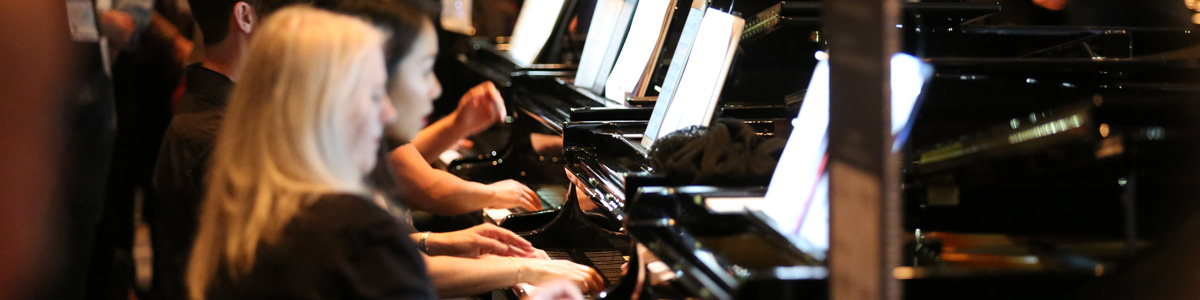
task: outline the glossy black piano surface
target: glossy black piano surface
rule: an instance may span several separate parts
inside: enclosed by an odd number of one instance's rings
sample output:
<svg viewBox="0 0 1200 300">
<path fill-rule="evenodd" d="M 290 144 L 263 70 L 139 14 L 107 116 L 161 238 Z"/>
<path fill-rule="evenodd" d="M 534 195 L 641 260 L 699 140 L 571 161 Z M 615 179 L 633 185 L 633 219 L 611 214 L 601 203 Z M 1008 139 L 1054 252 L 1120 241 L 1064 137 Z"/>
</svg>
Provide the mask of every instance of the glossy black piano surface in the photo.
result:
<svg viewBox="0 0 1200 300">
<path fill-rule="evenodd" d="M 903 150 L 905 222 L 908 243 L 903 250 L 907 263 L 894 274 L 903 280 L 906 299 L 958 299 L 1069 298 L 1105 275 L 1105 269 L 1121 265 L 1172 224 L 1161 217 L 1184 205 L 1173 188 L 1192 176 L 1175 159 L 1199 148 L 1193 139 L 1200 99 L 1200 61 L 1190 52 L 1200 41 L 1190 30 L 1098 27 L 1004 27 L 978 24 L 979 17 L 997 9 L 994 5 L 905 4 L 903 49 L 929 61 L 936 69 L 907 145 Z M 705 197 L 761 194 L 761 188 L 724 189 L 660 187 L 665 180 L 646 163 L 646 151 L 639 143 L 650 109 L 623 107 L 570 86 L 570 62 L 533 70 L 502 66 L 503 57 L 483 46 L 474 69 L 501 85 L 513 117 L 508 123 L 477 139 L 475 154 L 450 165 L 450 171 L 467 179 L 487 182 L 515 177 L 535 188 L 548 187 L 562 200 L 562 210 L 519 213 L 502 223 L 557 256 L 597 266 L 611 286 L 606 299 L 644 298 L 761 299 L 827 298 L 827 273 L 821 261 L 793 246 L 756 214 L 713 214 L 702 205 Z M 825 47 L 818 16 L 798 10 L 765 35 L 745 40 L 722 94 L 721 116 L 749 119 L 761 134 L 787 136 L 787 121 L 795 116 L 799 96 L 815 61 L 812 53 Z M 730 4 L 746 17 L 771 7 L 770 1 L 741 1 Z M 535 133 L 561 144 L 556 148 L 530 137 Z M 624 276 L 613 265 L 631 262 Z M 654 73 L 662 75 L 667 63 L 660 62 Z M 653 101 L 634 102 L 651 107 Z"/>
<path fill-rule="evenodd" d="M 1143 60 L 944 60 L 932 60 L 939 69 L 911 135 L 912 147 L 905 170 L 908 228 L 951 229 L 962 231 L 1118 236 L 1155 234 L 1165 229 L 1156 216 L 1179 205 L 1179 185 L 1187 172 L 1177 167 L 1194 147 L 1195 117 L 1200 108 L 1200 74 L 1177 61 Z"/>
<path fill-rule="evenodd" d="M 655 299 L 821 299 L 828 298 L 828 271 L 821 261 L 797 247 L 770 225 L 767 217 L 754 213 L 713 212 L 706 202 L 724 198 L 751 199 L 746 201 L 761 201 L 763 188 L 720 188 L 701 186 L 643 188 L 629 206 L 629 230 L 639 245 L 639 259 L 646 265 L 641 297 Z M 926 234 L 905 238 L 926 243 L 909 243 L 906 258 L 910 263 L 896 270 L 895 276 L 903 281 L 905 299 L 1002 299 L 1023 298 L 1055 299 L 1074 296 L 1078 290 L 1096 282 L 1103 271 L 1097 271 L 1096 263 L 1077 254 L 1105 247 L 1092 244 L 1055 251 L 1039 251 L 1040 246 L 1012 242 L 1006 237 Z M 934 258 L 927 252 L 930 248 L 947 249 L 961 247 Z"/>
</svg>

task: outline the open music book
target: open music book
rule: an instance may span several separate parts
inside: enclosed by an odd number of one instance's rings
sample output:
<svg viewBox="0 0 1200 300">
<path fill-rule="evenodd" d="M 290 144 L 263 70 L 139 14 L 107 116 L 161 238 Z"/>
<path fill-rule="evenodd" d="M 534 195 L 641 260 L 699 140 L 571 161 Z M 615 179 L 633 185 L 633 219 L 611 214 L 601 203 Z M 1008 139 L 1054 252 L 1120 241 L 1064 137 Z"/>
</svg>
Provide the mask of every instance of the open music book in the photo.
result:
<svg viewBox="0 0 1200 300">
<path fill-rule="evenodd" d="M 695 125 L 708 125 L 712 120 L 724 82 L 730 68 L 745 23 L 742 18 L 711 8 L 704 13 L 699 22 L 694 22 L 693 17 L 699 14 L 689 13 L 688 20 L 673 58 L 672 63 L 642 141 L 642 145 L 649 149 L 658 138 L 682 128 Z"/>
<path fill-rule="evenodd" d="M 819 259 L 828 248 L 828 187 L 825 166 L 827 155 L 828 139 L 827 130 L 829 122 L 829 70 L 828 61 L 820 61 L 817 66 L 810 81 L 797 118 L 792 121 L 793 128 L 770 183 L 763 204 L 757 207 L 775 222 L 780 232 L 787 236 L 804 251 Z"/>
<path fill-rule="evenodd" d="M 604 84 L 613 68 L 618 53 L 628 31 L 633 15 L 637 0 L 598 0 L 593 16 L 574 81 L 574 86 L 586 89 L 598 94 L 602 92 Z"/>
<path fill-rule="evenodd" d="M 827 160 L 829 113 L 829 70 L 828 61 L 823 60 L 818 63 L 808 87 L 798 116 L 793 121 L 793 129 L 775 171 L 762 204 L 752 206 L 771 219 L 778 230 L 786 236 L 800 249 L 818 259 L 824 258 L 829 246 L 829 175 L 825 168 Z M 891 104 L 892 132 L 894 137 L 893 152 L 903 144 L 912 125 L 925 83 L 932 74 L 932 67 L 912 56 L 905 54 L 896 54 L 891 61 Z"/>
<path fill-rule="evenodd" d="M 558 23 L 566 0 L 525 0 L 517 20 L 511 39 L 508 50 L 517 66 L 524 68 L 531 66 L 544 49 Z"/>
<path fill-rule="evenodd" d="M 605 97 L 622 104 L 626 103 L 626 98 L 642 95 L 636 94 L 643 77 L 648 77 L 664 39 L 665 32 L 677 0 L 640 0 L 637 4 L 628 34 L 618 56 L 615 64 L 604 85 Z"/>
</svg>

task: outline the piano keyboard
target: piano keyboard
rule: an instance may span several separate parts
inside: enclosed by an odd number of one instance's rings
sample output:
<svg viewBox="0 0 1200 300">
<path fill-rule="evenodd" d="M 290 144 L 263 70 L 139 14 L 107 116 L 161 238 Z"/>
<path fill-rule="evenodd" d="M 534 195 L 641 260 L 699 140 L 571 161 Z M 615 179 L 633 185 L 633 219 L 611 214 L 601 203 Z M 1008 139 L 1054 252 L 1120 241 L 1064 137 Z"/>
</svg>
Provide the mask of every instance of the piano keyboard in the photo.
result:
<svg viewBox="0 0 1200 300">
<path fill-rule="evenodd" d="M 609 250 L 591 251 L 569 250 L 546 250 L 547 254 L 553 259 L 569 260 L 573 262 L 589 266 L 595 268 L 604 279 L 606 284 L 611 285 L 617 282 L 622 275 L 622 265 L 626 263 L 628 259 L 619 252 Z"/>
<path fill-rule="evenodd" d="M 543 209 L 556 209 L 561 207 L 567 195 L 567 186 L 554 185 L 552 186 L 544 186 L 536 187 L 534 190 L 542 204 Z"/>
<path fill-rule="evenodd" d="M 558 185 L 541 186 L 531 187 L 538 196 L 544 210 L 551 210 L 560 208 L 566 199 L 567 193 L 567 187 Z M 495 208 L 487 208 L 483 210 L 488 222 L 499 224 L 509 216 L 516 213 L 528 212 L 528 210 L 521 208 L 511 208 L 507 209 Z"/>
</svg>

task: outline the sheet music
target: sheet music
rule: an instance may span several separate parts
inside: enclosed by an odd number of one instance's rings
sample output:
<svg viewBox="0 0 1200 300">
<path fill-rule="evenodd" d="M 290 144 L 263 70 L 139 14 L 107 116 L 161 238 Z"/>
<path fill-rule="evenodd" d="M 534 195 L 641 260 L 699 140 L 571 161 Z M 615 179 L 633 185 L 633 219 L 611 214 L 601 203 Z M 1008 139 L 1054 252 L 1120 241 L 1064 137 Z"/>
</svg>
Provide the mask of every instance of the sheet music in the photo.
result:
<svg viewBox="0 0 1200 300">
<path fill-rule="evenodd" d="M 654 55 L 661 43 L 663 32 L 668 23 L 671 12 L 669 8 L 674 7 L 676 0 L 640 0 L 636 7 L 628 35 L 617 59 L 614 67 L 605 84 L 605 97 L 622 104 L 626 104 L 626 98 L 633 96 L 638 84 L 643 76 L 649 76 L 647 70 L 651 67 Z"/>
<path fill-rule="evenodd" d="M 824 175 L 824 167 L 828 142 L 827 130 L 829 122 L 829 69 L 827 61 L 820 61 L 814 71 L 797 118 L 792 121 L 793 129 L 767 190 L 762 212 L 774 221 L 784 235 L 795 238 L 793 242 L 802 245 L 801 249 L 811 254 L 827 251 L 828 245 L 828 223 L 807 225 L 824 228 L 824 235 L 819 234 L 820 230 L 810 230 L 805 232 L 811 234 L 817 231 L 815 235 L 801 235 L 801 229 L 806 227 L 804 220 L 812 214 L 817 214 L 812 219 L 828 219 L 828 210 L 813 209 L 814 203 L 818 206 L 827 207 L 829 199 L 817 197 L 816 189 L 821 188 L 819 179 Z"/>
<path fill-rule="evenodd" d="M 574 82 L 575 86 L 590 89 L 596 85 L 596 81 L 600 76 L 602 65 L 612 39 L 622 39 L 625 33 L 623 30 L 618 32 L 620 16 L 626 5 L 626 0 L 598 0 L 592 19 L 592 23 L 589 29 Z"/>
<path fill-rule="evenodd" d="M 790 239 L 802 250 L 819 259 L 823 258 L 829 247 L 829 199 L 828 174 L 825 168 L 827 159 L 829 112 L 829 67 L 827 61 L 822 60 L 818 64 L 811 79 L 798 116 L 793 121 L 793 129 L 767 191 L 761 211 L 775 222 L 778 230 Z M 916 58 L 906 54 L 896 54 L 891 61 L 891 90 L 892 132 L 896 137 L 893 151 L 903 144 L 903 137 L 911 127 L 914 114 L 919 105 L 924 84 L 932 74 L 931 67 Z"/>
<path fill-rule="evenodd" d="M 658 138 L 682 128 L 695 125 L 707 125 L 713 117 L 721 91 L 744 26 L 744 20 L 739 17 L 713 9 L 708 9 L 704 14 L 694 35 L 695 39 L 691 45 L 685 44 L 685 37 L 681 37 L 679 47 L 674 56 L 663 91 L 660 95 L 642 142 L 643 146 L 650 148 Z M 689 14 L 690 21 L 695 14 Z M 684 35 L 689 34 L 686 28 Z"/>
<path fill-rule="evenodd" d="M 525 0 L 516 23 L 508 50 L 518 66 L 523 68 L 531 66 L 538 56 L 542 52 L 556 25 L 559 21 L 559 17 L 566 0 Z"/>
<path fill-rule="evenodd" d="M 900 53 L 893 56 L 890 62 L 891 111 L 892 131 L 894 138 L 893 151 L 898 151 L 907 139 L 908 135 L 915 117 L 914 111 L 919 107 L 922 92 L 928 79 L 932 77 L 933 69 L 930 65 L 911 55 Z"/>
<path fill-rule="evenodd" d="M 638 0 L 625 0 L 626 4 L 623 7 L 618 19 L 614 32 L 620 34 L 614 34 L 610 41 L 601 64 L 601 66 L 594 84 L 591 88 L 591 91 L 599 95 L 604 94 L 605 84 L 613 70 L 622 46 L 630 30 L 631 23 Z"/>
<path fill-rule="evenodd" d="M 675 50 L 673 60 L 668 68 L 662 91 L 652 112 L 652 116 L 641 144 L 648 149 L 655 139 L 656 140 L 663 124 L 663 120 L 669 107 L 671 96 L 677 88 L 691 49 L 704 12 L 703 8 L 692 7 L 688 15 L 683 29 Z"/>
</svg>

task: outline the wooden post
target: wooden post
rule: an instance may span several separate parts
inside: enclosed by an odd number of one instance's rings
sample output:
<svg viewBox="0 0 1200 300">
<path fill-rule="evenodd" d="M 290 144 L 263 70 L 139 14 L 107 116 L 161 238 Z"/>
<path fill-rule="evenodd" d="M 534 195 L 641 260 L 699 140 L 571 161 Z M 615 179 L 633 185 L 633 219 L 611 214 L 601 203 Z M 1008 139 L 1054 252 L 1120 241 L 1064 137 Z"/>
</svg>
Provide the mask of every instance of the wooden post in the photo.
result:
<svg viewBox="0 0 1200 300">
<path fill-rule="evenodd" d="M 829 42 L 831 77 L 829 144 L 831 248 L 829 256 L 831 300 L 866 299 L 900 299 L 900 286 L 891 271 L 899 265 L 900 202 L 898 166 L 891 153 L 889 65 L 891 56 L 898 51 L 901 32 L 894 26 L 899 23 L 900 0 L 825 0 L 823 13 L 824 29 Z"/>
</svg>

